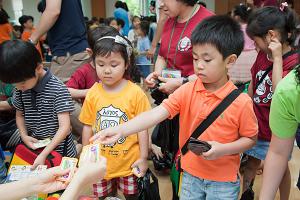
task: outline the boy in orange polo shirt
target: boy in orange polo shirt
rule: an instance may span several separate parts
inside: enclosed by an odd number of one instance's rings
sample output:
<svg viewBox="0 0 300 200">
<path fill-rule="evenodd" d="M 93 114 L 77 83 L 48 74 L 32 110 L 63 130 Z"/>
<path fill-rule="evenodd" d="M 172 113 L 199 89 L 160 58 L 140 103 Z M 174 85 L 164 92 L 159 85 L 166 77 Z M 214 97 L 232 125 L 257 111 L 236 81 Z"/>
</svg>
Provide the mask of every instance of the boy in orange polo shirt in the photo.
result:
<svg viewBox="0 0 300 200">
<path fill-rule="evenodd" d="M 195 73 L 198 77 L 196 81 L 187 83 L 178 89 L 166 100 L 159 106 L 147 112 L 143 113 L 135 118 L 119 126 L 103 130 L 93 137 L 92 140 L 99 140 L 103 144 L 109 144 L 114 142 L 122 136 L 127 136 L 131 134 L 151 127 L 167 118 L 171 118 L 180 113 L 179 145 L 181 149 L 193 132 L 198 126 L 221 101 L 232 91 L 236 88 L 227 76 L 228 70 L 234 63 L 241 52 L 243 48 L 243 34 L 238 24 L 232 18 L 225 16 L 212 16 L 202 21 L 193 32 L 192 37 L 194 68 Z M 251 99 L 247 94 L 241 94 L 233 102 L 202 134 L 198 139 L 208 142 L 212 148 L 207 152 L 199 156 L 190 151 L 182 156 L 181 163 L 184 171 L 181 188 L 180 199 L 185 200 L 203 199 L 212 200 L 220 199 L 223 200 L 232 200 L 238 198 L 240 184 L 238 176 L 238 171 L 240 163 L 239 153 L 243 152 L 253 146 L 255 142 L 258 129 Z"/>
</svg>

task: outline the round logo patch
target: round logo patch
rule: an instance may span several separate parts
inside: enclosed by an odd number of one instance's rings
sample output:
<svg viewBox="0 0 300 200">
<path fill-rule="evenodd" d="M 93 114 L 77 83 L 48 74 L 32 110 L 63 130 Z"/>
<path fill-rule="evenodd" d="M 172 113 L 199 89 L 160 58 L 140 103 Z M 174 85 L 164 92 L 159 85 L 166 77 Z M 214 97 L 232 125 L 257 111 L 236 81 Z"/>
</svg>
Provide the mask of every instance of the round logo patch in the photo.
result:
<svg viewBox="0 0 300 200">
<path fill-rule="evenodd" d="M 180 40 L 178 44 L 178 50 L 182 52 L 187 51 L 191 48 L 192 44 L 191 46 L 191 40 L 186 36 Z"/>
</svg>

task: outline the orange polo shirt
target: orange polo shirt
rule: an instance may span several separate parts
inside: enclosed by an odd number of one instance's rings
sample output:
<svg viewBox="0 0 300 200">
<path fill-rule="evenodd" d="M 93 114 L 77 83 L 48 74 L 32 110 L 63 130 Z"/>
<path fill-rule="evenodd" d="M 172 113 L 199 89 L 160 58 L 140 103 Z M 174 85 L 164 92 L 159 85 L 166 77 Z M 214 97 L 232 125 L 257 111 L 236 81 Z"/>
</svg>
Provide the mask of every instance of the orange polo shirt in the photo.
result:
<svg viewBox="0 0 300 200">
<path fill-rule="evenodd" d="M 195 82 L 191 82 L 184 85 L 171 94 L 168 99 L 164 100 L 162 105 L 168 110 L 171 119 L 180 112 L 179 148 L 182 148 L 185 142 L 188 140 L 192 133 L 198 126 L 209 114 L 232 90 L 237 89 L 231 81 L 229 81 L 221 88 L 214 92 L 207 91 L 199 78 Z M 235 141 L 242 137 L 252 137 L 257 135 L 258 129 L 257 120 L 254 112 L 251 98 L 246 94 L 241 94 L 214 122 L 199 138 L 199 139 L 206 141 L 216 141 L 220 143 L 230 143 Z M 198 156 L 190 151 L 181 158 L 181 165 L 184 170 L 189 173 L 200 178 L 208 180 L 224 182 L 229 181 L 236 181 L 240 162 L 239 154 L 224 156 L 214 160 L 205 160 L 200 156 Z"/>
<path fill-rule="evenodd" d="M 3 43 L 3 42 L 11 39 L 13 28 L 9 23 L 5 23 L 7 24 L 0 24 L 0 44 Z"/>
<path fill-rule="evenodd" d="M 34 27 L 32 30 L 32 32 L 27 31 L 23 31 L 22 36 L 21 34 L 21 39 L 24 41 L 28 41 L 33 31 L 34 33 L 35 29 Z M 43 56 L 40 43 L 39 41 L 36 46 L 36 47 L 40 54 L 43 59 Z"/>
</svg>

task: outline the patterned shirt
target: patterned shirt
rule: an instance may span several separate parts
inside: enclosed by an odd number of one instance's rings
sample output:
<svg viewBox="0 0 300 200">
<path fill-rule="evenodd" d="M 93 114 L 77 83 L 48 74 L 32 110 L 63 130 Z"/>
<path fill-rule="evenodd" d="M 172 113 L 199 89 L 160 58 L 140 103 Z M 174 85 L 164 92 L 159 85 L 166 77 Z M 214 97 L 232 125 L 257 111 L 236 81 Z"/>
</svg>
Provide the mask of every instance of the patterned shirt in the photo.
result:
<svg viewBox="0 0 300 200">
<path fill-rule="evenodd" d="M 48 70 L 42 79 L 38 83 L 35 87 L 29 90 L 23 92 L 17 89 L 13 97 L 13 104 L 16 109 L 23 112 L 24 119 L 28 134 L 37 139 L 41 140 L 50 137 L 52 139 L 59 129 L 58 114 L 65 112 L 72 112 L 74 108 L 71 97 L 65 85 Z M 76 154 L 75 144 L 74 144 L 71 132 L 64 141 L 57 146 L 55 150 L 62 154 L 64 153 L 64 145 L 67 145 L 67 151 L 65 156 L 74 157 Z"/>
</svg>

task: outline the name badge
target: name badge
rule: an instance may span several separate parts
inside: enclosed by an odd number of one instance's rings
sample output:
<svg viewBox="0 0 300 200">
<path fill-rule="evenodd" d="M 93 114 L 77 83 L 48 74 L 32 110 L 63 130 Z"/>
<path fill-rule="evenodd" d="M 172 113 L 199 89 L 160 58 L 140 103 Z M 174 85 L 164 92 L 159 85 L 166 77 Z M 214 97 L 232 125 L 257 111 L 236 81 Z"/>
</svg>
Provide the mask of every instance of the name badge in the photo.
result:
<svg viewBox="0 0 300 200">
<path fill-rule="evenodd" d="M 181 78 L 181 71 L 179 70 L 167 69 L 163 69 L 162 72 L 162 77 L 167 78 Z"/>
</svg>

